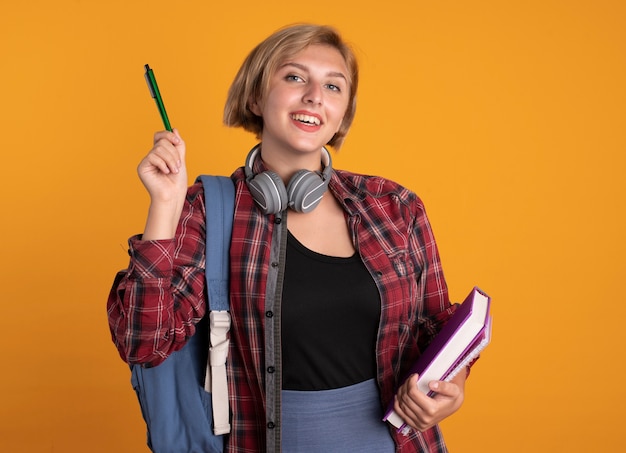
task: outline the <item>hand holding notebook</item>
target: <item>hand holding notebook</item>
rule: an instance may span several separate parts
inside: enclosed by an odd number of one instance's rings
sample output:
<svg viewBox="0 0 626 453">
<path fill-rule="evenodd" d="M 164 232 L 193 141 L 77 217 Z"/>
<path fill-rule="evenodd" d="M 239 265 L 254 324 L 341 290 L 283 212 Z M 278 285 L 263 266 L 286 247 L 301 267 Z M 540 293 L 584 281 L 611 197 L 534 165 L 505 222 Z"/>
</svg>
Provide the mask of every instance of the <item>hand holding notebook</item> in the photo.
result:
<svg viewBox="0 0 626 453">
<path fill-rule="evenodd" d="M 403 384 L 412 374 L 418 374 L 417 385 L 419 390 L 431 398 L 435 394 L 428 385 L 432 381 L 450 381 L 462 370 L 477 357 L 490 341 L 491 333 L 490 297 L 479 289 L 475 287 L 428 347 L 412 367 L 407 375 L 402 381 Z M 393 401 L 391 401 L 384 418 L 401 431 L 408 429 L 404 421 L 394 410 Z"/>
</svg>

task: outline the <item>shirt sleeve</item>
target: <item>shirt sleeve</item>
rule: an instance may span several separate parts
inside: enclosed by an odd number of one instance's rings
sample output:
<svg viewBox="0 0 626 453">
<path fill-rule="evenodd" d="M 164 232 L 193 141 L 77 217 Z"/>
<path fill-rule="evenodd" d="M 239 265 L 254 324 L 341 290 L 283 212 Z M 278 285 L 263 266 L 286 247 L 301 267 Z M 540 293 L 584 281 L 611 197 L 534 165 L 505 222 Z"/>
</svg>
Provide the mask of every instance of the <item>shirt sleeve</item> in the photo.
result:
<svg viewBox="0 0 626 453">
<path fill-rule="evenodd" d="M 457 306 L 450 303 L 448 290 L 443 271 L 438 249 L 428 216 L 422 203 L 418 197 L 418 208 L 413 231 L 419 243 L 424 254 L 423 259 L 423 270 L 421 274 L 419 283 L 423 291 L 423 305 L 418 318 L 418 347 L 422 353 L 456 310 Z"/>
<path fill-rule="evenodd" d="M 187 340 L 195 331 L 195 324 L 205 315 L 205 214 L 203 194 L 200 184 L 190 187 L 175 237 L 170 240 L 143 241 L 140 236 L 134 236 L 129 239 L 130 262 L 128 268 L 117 274 L 107 302 L 108 319 L 113 341 L 123 360 L 131 364 L 143 364 L 147 366 L 154 366 L 160 363 L 171 353 L 183 347 Z"/>
</svg>

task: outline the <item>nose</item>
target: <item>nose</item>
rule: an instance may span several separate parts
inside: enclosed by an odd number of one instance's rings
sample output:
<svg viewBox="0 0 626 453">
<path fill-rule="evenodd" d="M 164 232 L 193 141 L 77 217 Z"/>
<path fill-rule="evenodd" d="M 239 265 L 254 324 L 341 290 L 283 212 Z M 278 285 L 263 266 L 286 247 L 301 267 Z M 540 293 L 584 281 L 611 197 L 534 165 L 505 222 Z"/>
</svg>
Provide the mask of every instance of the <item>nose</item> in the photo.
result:
<svg viewBox="0 0 626 453">
<path fill-rule="evenodd" d="M 321 87 L 317 84 L 308 84 L 303 96 L 303 100 L 305 103 L 322 104 L 322 92 Z"/>
</svg>

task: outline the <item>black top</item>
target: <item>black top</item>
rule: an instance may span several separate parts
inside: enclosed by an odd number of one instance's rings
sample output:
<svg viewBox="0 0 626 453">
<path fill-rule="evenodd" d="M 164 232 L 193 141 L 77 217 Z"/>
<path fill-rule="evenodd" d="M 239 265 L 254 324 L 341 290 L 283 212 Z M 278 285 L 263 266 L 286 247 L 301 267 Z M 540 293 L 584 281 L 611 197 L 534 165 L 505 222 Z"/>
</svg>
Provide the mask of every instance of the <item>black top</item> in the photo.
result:
<svg viewBox="0 0 626 453">
<path fill-rule="evenodd" d="M 377 286 L 358 255 L 346 258 L 323 255 L 307 249 L 289 232 L 288 239 L 282 306 L 283 390 L 320 390 L 344 387 L 376 377 L 376 340 L 380 316 L 380 299 Z"/>
</svg>

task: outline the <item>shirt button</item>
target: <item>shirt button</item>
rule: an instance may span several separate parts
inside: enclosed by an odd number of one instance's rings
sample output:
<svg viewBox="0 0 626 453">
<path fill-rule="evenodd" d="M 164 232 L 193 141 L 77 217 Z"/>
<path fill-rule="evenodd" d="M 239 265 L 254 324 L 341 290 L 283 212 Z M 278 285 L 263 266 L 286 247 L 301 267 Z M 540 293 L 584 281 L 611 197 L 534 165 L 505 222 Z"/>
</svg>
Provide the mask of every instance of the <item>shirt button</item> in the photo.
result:
<svg viewBox="0 0 626 453">
<path fill-rule="evenodd" d="M 270 374 L 275 372 L 275 368 L 274 366 L 270 366 L 267 368 L 267 372 L 270 373 Z"/>
<path fill-rule="evenodd" d="M 267 311 L 265 315 L 266 315 L 267 318 L 272 318 L 274 315 L 272 311 Z"/>
<path fill-rule="evenodd" d="M 274 429 L 275 427 L 275 423 L 273 422 L 268 422 L 267 424 L 267 428 L 270 429 Z"/>
<path fill-rule="evenodd" d="M 279 266 L 279 263 L 277 262 L 273 262 L 272 261 L 271 266 L 275 268 Z"/>
</svg>

